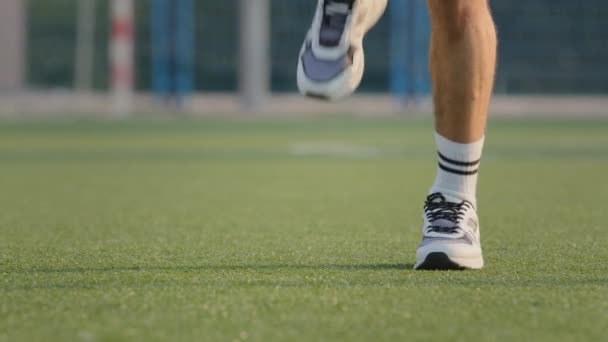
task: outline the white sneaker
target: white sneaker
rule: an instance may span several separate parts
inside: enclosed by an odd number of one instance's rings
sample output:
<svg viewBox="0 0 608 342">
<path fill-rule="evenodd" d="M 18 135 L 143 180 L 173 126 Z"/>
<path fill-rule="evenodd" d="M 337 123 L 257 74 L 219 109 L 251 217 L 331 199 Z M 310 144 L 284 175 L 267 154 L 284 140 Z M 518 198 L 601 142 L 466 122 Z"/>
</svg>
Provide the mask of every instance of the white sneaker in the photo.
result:
<svg viewBox="0 0 608 342">
<path fill-rule="evenodd" d="M 364 36 L 379 19 L 383 14 L 387 4 L 387 0 L 319 0 L 313 22 L 302 47 L 299 58 L 297 76 L 299 89 L 302 94 L 307 96 L 329 100 L 336 100 L 352 94 L 360 84 L 364 69 L 364 61 L 363 40 Z"/>
<path fill-rule="evenodd" d="M 423 239 L 417 250 L 415 269 L 432 270 L 473 269 L 481 269 L 484 265 L 480 243 L 479 222 L 473 203 L 452 198 L 440 193 L 434 193 L 428 197 L 424 207 Z"/>
</svg>

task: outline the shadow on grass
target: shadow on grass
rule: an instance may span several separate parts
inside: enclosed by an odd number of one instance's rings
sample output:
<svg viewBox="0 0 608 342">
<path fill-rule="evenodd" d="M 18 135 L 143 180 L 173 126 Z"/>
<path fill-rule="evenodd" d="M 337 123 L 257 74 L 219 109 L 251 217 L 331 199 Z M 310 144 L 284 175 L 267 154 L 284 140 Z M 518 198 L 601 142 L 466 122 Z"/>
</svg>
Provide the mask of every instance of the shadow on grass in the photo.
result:
<svg viewBox="0 0 608 342">
<path fill-rule="evenodd" d="M 214 265 L 171 266 L 120 266 L 98 267 L 78 267 L 54 268 L 24 269 L 4 272 L 8 274 L 15 274 L 60 273 L 81 273 L 112 272 L 137 272 L 160 271 L 190 272 L 199 271 L 263 271 L 304 270 L 308 270 L 329 271 L 333 270 L 342 271 L 371 271 L 394 270 L 404 270 L 413 268 L 413 264 L 401 264 L 380 263 L 376 264 L 274 264 Z"/>
<path fill-rule="evenodd" d="M 559 279 L 552 274 L 531 275 L 525 278 L 497 276 L 495 272 L 432 271 L 422 272 L 413 270 L 413 264 L 389 263 L 375 264 L 258 264 L 224 265 L 159 266 L 70 267 L 66 268 L 49 268 L 10 270 L 0 271 L 0 275 L 4 275 L 6 282 L 0 285 L 0 291 L 63 290 L 88 290 L 132 288 L 148 289 L 184 287 L 189 288 L 265 288 L 349 288 L 358 287 L 381 288 L 427 288 L 435 286 L 466 289 L 487 287 L 494 288 L 532 288 L 547 289 L 581 287 L 597 287 L 608 288 L 608 278 L 593 276 L 582 278 L 578 276 Z M 5 278 L 11 275 L 25 276 L 12 279 Z M 37 280 L 32 283 L 32 277 Z"/>
<path fill-rule="evenodd" d="M 167 266 L 128 266 L 94 267 L 45 268 L 4 271 L 4 275 L 24 275 L 29 276 L 60 275 L 61 280 L 54 277 L 45 282 L 33 284 L 29 282 L 0 286 L 0 290 L 9 291 L 32 290 L 67 289 L 89 289 L 133 287 L 138 288 L 202 287 L 263 287 L 282 288 L 331 286 L 336 287 L 369 286 L 375 287 L 379 286 L 396 285 L 397 281 L 383 279 L 385 275 L 381 276 L 371 276 L 367 279 L 361 280 L 359 276 L 350 278 L 355 274 L 365 274 L 369 272 L 391 272 L 393 278 L 401 274 L 403 270 L 411 270 L 414 265 L 406 264 L 377 263 L 379 264 L 264 264 L 218 265 Z M 142 279 L 130 279 L 131 283 L 127 285 L 122 280 L 117 283 L 117 279 L 126 279 L 133 275 L 147 277 L 151 274 L 155 277 L 154 272 L 173 272 L 197 276 L 193 278 L 188 277 L 174 280 Z M 338 271 L 338 279 L 331 276 L 327 279 L 307 279 L 308 275 L 325 271 Z M 285 275 L 285 271 L 291 271 L 289 279 L 272 279 L 276 275 Z M 112 275 L 110 280 L 101 276 L 106 273 Z M 201 272 L 202 277 L 198 277 L 197 272 Z M 209 271 L 213 273 L 204 273 Z"/>
</svg>

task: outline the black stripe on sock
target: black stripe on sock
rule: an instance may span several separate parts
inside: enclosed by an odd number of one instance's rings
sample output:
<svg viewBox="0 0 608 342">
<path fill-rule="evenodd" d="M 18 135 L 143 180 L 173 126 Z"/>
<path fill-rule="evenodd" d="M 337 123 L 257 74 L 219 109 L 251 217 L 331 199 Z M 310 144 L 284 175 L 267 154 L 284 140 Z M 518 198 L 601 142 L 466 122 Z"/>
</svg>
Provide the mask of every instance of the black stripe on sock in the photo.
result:
<svg viewBox="0 0 608 342">
<path fill-rule="evenodd" d="M 480 159 L 475 161 L 469 162 L 464 162 L 458 161 L 448 158 L 439 152 L 438 153 L 439 157 L 445 162 L 458 166 L 466 167 L 470 167 L 479 165 L 481 160 Z"/>
<path fill-rule="evenodd" d="M 477 169 L 470 171 L 463 171 L 447 167 L 440 162 L 438 164 L 440 168 L 444 171 L 455 174 L 465 176 L 470 176 L 475 175 L 478 173 L 478 169 Z"/>
</svg>

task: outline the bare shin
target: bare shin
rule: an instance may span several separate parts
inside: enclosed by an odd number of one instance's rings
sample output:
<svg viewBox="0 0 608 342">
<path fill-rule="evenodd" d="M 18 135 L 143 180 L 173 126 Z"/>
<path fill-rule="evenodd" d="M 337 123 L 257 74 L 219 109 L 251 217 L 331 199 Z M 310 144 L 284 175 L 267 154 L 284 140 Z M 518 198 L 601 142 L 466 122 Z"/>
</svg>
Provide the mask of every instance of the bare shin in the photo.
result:
<svg viewBox="0 0 608 342">
<path fill-rule="evenodd" d="M 462 143 L 471 143 L 479 140 L 484 136 L 489 105 L 493 86 L 496 62 L 496 48 L 497 42 L 496 33 L 487 0 L 427 0 L 431 16 L 432 28 L 430 59 L 430 67 L 432 76 L 436 123 L 436 129 L 439 134 L 452 141 Z"/>
</svg>

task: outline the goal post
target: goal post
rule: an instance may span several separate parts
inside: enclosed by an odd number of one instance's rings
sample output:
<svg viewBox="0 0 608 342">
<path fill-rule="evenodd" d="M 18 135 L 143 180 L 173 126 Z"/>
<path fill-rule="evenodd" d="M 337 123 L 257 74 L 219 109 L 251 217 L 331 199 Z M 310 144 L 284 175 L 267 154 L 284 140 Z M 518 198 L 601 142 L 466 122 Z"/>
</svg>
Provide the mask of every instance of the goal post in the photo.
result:
<svg viewBox="0 0 608 342">
<path fill-rule="evenodd" d="M 124 117 L 129 115 L 131 111 L 133 98 L 134 68 L 134 0 L 111 0 L 111 36 L 110 51 L 112 103 L 114 115 L 120 117 Z"/>
<path fill-rule="evenodd" d="M 75 79 L 74 83 L 76 91 L 85 92 L 91 92 L 93 85 L 95 47 L 96 13 L 97 0 L 78 0 L 76 47 L 74 71 Z"/>
<path fill-rule="evenodd" d="M 240 0 L 240 57 L 239 80 L 241 107 L 244 111 L 257 111 L 263 109 L 269 93 L 270 85 L 270 75 L 271 71 L 270 64 L 270 0 Z"/>
<path fill-rule="evenodd" d="M 12 92 L 22 90 L 25 85 L 26 72 L 27 22 L 27 2 L 24 0 L 0 0 L 0 45 L 2 48 L 0 51 L 0 91 L 7 91 Z"/>
</svg>

